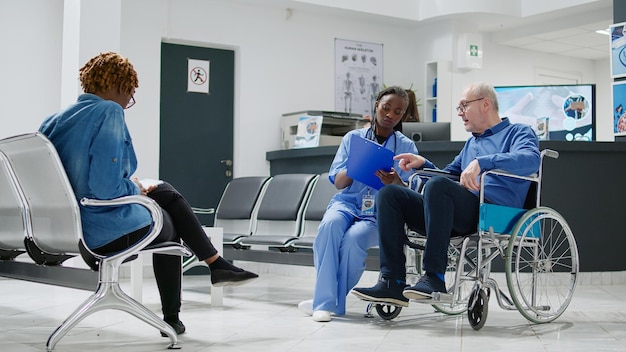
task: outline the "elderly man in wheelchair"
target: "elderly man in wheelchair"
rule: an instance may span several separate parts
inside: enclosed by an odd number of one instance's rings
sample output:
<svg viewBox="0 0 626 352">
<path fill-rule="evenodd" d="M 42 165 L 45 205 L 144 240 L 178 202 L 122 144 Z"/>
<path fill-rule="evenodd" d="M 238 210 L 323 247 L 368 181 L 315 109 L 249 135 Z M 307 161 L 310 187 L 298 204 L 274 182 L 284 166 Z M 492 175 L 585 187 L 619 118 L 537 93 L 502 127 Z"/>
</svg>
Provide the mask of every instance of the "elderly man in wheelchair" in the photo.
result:
<svg viewBox="0 0 626 352">
<path fill-rule="evenodd" d="M 410 299 L 432 304 L 444 313 L 454 314 L 467 310 L 472 328 L 479 329 L 484 323 L 490 289 L 495 289 L 501 306 L 508 309 L 517 309 L 529 320 L 539 322 L 552 321 L 561 314 L 571 298 L 578 266 L 577 250 L 570 229 L 560 215 L 551 209 L 539 206 L 542 155 L 557 156 L 554 151 L 539 153 L 538 140 L 533 130 L 527 125 L 513 124 L 506 118 L 500 119 L 496 93 L 490 85 L 481 82 L 470 85 L 463 91 L 457 110 L 467 131 L 473 133 L 458 156 L 442 170 L 421 170 L 433 163 L 418 155 L 404 154 L 396 156 L 402 169 L 415 169 L 428 179 L 420 193 L 406 187 L 391 185 L 382 188 L 377 197 L 381 279 L 372 288 L 354 288 L 352 293 L 363 300 L 390 307 L 407 307 Z M 552 303 L 553 297 L 537 297 L 537 284 L 547 284 L 538 279 L 537 272 L 554 272 L 554 260 L 561 261 L 567 259 L 565 272 L 569 271 L 570 289 L 565 297 L 559 297 Z M 404 252 L 407 241 L 407 230 L 424 235 L 423 245 L 413 245 L 422 251 L 423 273 L 413 287 L 406 284 L 406 258 Z M 507 265 L 507 280 L 512 300 L 502 293 L 493 279 L 489 279 L 490 261 L 499 254 L 503 255 Z M 551 258 L 555 253 L 546 253 L 544 233 L 546 224 L 552 235 L 556 227 L 559 244 L 547 249 L 559 251 L 558 258 Z M 523 209 L 529 192 L 536 202 L 537 208 L 528 212 Z M 475 281 L 468 298 L 462 291 L 467 281 Z M 484 225 L 484 217 L 496 220 L 496 225 Z M 452 282 L 446 285 L 446 272 L 455 274 L 447 276 Z M 550 300 L 551 304 L 541 303 L 542 299 Z M 450 257 L 450 252 L 458 253 L 457 257 Z M 472 267 L 468 273 L 464 269 L 468 266 Z M 474 254 L 469 256 L 471 246 Z"/>
</svg>

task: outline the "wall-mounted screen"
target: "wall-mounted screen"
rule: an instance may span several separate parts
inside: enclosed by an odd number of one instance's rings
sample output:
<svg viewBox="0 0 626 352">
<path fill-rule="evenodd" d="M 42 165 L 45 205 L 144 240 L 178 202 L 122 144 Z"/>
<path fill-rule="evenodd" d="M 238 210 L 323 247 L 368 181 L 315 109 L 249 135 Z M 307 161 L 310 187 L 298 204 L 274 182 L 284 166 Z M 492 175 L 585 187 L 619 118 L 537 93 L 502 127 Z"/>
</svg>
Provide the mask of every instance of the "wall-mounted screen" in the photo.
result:
<svg viewBox="0 0 626 352">
<path fill-rule="evenodd" d="M 596 139 L 595 130 L 595 84 L 580 84 L 578 85 L 547 85 L 525 86 L 505 86 L 495 87 L 498 97 L 500 117 L 509 117 L 512 123 L 524 123 L 530 125 L 535 131 L 540 140 L 587 141 L 592 141 Z"/>
<path fill-rule="evenodd" d="M 626 81 L 619 81 L 613 83 L 613 88 L 612 92 L 613 98 L 614 128 L 613 126 L 615 136 L 616 135 L 626 135 Z"/>
</svg>

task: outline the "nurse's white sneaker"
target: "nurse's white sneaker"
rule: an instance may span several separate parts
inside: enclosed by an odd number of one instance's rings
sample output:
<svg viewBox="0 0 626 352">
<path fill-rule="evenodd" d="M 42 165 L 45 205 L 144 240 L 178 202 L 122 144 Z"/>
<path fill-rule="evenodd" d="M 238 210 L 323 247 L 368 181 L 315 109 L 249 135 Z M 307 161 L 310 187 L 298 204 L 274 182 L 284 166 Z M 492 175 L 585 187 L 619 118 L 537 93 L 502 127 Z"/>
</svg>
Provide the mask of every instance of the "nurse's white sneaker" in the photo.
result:
<svg viewBox="0 0 626 352">
<path fill-rule="evenodd" d="M 314 321 L 319 322 L 327 322 L 331 321 L 331 316 L 336 314 L 332 313 L 334 312 L 321 310 L 313 311 L 313 300 L 307 300 L 301 301 L 298 305 L 299 310 L 308 316 L 312 316 Z"/>
<path fill-rule="evenodd" d="M 306 315 L 311 316 L 313 315 L 313 300 L 307 300 L 300 302 L 298 305 L 299 310 L 306 314 Z"/>
<path fill-rule="evenodd" d="M 314 321 L 319 322 L 330 322 L 331 320 L 331 311 L 317 310 L 313 312 L 312 316 Z"/>
</svg>

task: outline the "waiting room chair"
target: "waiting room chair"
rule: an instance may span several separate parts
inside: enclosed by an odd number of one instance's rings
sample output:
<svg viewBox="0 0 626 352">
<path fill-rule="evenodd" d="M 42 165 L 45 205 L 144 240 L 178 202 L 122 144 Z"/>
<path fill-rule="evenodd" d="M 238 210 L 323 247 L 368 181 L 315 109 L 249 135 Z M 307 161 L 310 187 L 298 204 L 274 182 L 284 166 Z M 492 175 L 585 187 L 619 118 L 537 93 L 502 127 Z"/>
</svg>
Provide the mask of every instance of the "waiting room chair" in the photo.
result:
<svg viewBox="0 0 626 352">
<path fill-rule="evenodd" d="M 235 178 L 228 183 L 222 195 L 215 214 L 214 226 L 223 228 L 223 244 L 237 247 L 238 243 L 244 238 L 251 235 L 255 224 L 257 211 L 264 193 L 271 179 L 269 176 L 253 176 L 245 177 Z"/>
<path fill-rule="evenodd" d="M 27 233 L 35 247 L 51 255 L 64 256 L 75 256 L 80 254 L 80 244 L 84 242 L 78 204 L 60 159 L 53 145 L 40 132 L 7 138 L 0 141 L 0 150 L 7 158 L 17 181 L 21 196 L 27 202 L 24 206 L 29 224 Z M 172 328 L 154 313 L 122 291 L 119 284 L 119 273 L 121 264 L 136 257 L 140 253 L 158 253 L 176 255 L 191 255 L 181 244 L 172 242 L 153 246 L 149 245 L 162 229 L 162 215 L 160 207 L 150 198 L 143 196 L 128 196 L 110 200 L 81 199 L 81 204 L 85 206 L 117 206 L 123 204 L 136 203 L 145 207 L 150 211 L 153 221 L 152 229 L 142 240 L 123 251 L 105 256 L 94 253 L 85 246 L 81 246 L 99 261 L 99 280 L 95 292 L 80 305 L 50 336 L 46 345 L 48 351 L 53 350 L 56 344 L 65 334 L 86 317 L 99 310 L 114 309 L 125 311 L 151 325 L 167 335 L 170 340 L 169 349 L 179 349 L 177 334 Z"/>
<path fill-rule="evenodd" d="M 328 173 L 322 173 L 312 189 L 310 198 L 305 210 L 302 232 L 298 239 L 296 239 L 291 245 L 296 248 L 312 248 L 316 235 L 317 237 L 318 227 L 325 213 L 331 199 L 340 191 L 330 182 Z"/>
<path fill-rule="evenodd" d="M 26 219 L 24 218 L 25 210 L 23 205 L 24 203 L 14 181 L 14 177 L 7 156 L 0 151 L 0 217 L 1 221 L 0 232 L 0 260 L 11 260 L 21 254 L 26 252 L 24 241 L 26 237 Z"/>
<path fill-rule="evenodd" d="M 232 179 L 226 186 L 216 209 L 208 209 L 192 208 L 196 214 L 200 214 L 215 213 L 214 222 L 213 226 L 222 228 L 223 234 L 222 245 L 230 245 L 236 248 L 242 248 L 239 242 L 244 238 L 250 235 L 256 220 L 256 213 L 261 199 L 271 177 L 267 176 L 252 176 Z M 204 262 L 198 260 L 196 256 L 192 255 L 183 259 L 183 269 L 185 272 L 197 266 L 206 266 Z"/>
<path fill-rule="evenodd" d="M 242 246 L 265 245 L 283 250 L 289 250 L 291 242 L 297 239 L 300 235 L 305 207 L 315 180 L 320 176 L 316 174 L 281 174 L 273 177 L 268 186 L 261 200 L 256 217 L 256 226 L 251 236 L 243 238 L 240 242 Z"/>
</svg>

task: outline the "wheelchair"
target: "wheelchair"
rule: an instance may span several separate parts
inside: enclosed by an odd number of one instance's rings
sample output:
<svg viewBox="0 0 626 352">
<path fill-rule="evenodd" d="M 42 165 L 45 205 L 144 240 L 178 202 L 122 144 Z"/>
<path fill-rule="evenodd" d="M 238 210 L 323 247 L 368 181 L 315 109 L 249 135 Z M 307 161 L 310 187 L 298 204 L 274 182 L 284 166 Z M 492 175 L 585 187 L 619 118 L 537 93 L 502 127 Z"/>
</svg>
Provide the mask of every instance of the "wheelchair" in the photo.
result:
<svg viewBox="0 0 626 352">
<path fill-rule="evenodd" d="M 448 315 L 467 314 L 470 326 L 475 330 L 481 329 L 487 320 L 489 298 L 494 293 L 501 308 L 507 310 L 517 310 L 524 318 L 534 323 L 547 323 L 553 321 L 563 314 L 573 297 L 579 270 L 579 257 L 575 239 L 569 226 L 563 217 L 556 210 L 540 205 L 543 157 L 558 158 L 558 152 L 547 149 L 541 152 L 541 161 L 538 174 L 530 176 L 519 176 L 496 170 L 486 172 L 481 175 L 479 222 L 477 232 L 467 236 L 451 238 L 448 254 L 448 264 L 445 276 L 447 293 L 434 293 L 431 299 L 410 301 L 429 304 L 437 311 Z M 486 203 L 484 199 L 484 178 L 489 175 L 508 177 L 530 181 L 531 185 L 524 210 Z M 421 273 L 421 257 L 426 241 L 424 236 L 407 229 L 405 252 L 407 256 L 407 283 L 415 282 Z M 386 320 L 393 319 L 399 315 L 402 307 L 387 303 L 369 302 L 365 317 L 373 317 L 372 311 L 375 307 L 378 316 Z M 495 279 L 490 277 L 492 262 L 500 256 L 503 260 L 508 293 L 501 289 Z M 424 177 L 419 171 L 414 176 Z"/>
</svg>

